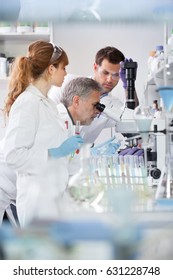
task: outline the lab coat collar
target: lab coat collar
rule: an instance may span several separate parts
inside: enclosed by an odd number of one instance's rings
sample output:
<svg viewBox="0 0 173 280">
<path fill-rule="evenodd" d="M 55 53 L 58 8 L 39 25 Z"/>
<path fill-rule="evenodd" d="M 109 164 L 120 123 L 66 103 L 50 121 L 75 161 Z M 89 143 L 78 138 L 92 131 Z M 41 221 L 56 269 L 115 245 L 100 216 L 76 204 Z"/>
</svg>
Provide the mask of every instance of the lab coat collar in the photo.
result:
<svg viewBox="0 0 173 280">
<path fill-rule="evenodd" d="M 57 106 L 58 110 L 62 117 L 63 115 L 63 118 L 67 118 L 67 113 L 68 115 L 68 116 L 74 126 L 75 124 L 71 114 L 68 109 L 63 103 L 59 103 Z"/>
<path fill-rule="evenodd" d="M 103 93 L 100 97 L 100 99 L 104 98 L 104 97 L 109 95 L 109 93 Z"/>
<path fill-rule="evenodd" d="M 75 123 L 70 112 L 67 107 L 65 107 L 69 116 L 69 117 L 71 120 L 73 125 L 75 125 Z"/>
<path fill-rule="evenodd" d="M 26 88 L 26 91 L 28 91 L 32 94 L 37 97 L 41 100 L 42 100 L 45 105 L 49 107 L 50 107 L 52 113 L 53 113 L 57 116 L 58 116 L 58 112 L 55 102 L 50 99 L 50 98 L 43 95 L 39 89 L 38 91 L 38 88 L 31 84 Z"/>
</svg>

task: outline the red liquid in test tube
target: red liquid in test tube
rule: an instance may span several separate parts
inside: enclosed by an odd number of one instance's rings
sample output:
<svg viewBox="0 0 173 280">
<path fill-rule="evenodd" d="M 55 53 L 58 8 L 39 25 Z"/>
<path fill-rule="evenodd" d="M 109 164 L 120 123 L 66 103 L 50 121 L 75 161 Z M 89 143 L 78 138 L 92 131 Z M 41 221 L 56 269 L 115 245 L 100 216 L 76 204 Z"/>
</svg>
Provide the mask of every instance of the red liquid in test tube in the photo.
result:
<svg viewBox="0 0 173 280">
<path fill-rule="evenodd" d="M 65 126 L 67 130 L 68 128 L 68 121 L 65 121 Z"/>
</svg>

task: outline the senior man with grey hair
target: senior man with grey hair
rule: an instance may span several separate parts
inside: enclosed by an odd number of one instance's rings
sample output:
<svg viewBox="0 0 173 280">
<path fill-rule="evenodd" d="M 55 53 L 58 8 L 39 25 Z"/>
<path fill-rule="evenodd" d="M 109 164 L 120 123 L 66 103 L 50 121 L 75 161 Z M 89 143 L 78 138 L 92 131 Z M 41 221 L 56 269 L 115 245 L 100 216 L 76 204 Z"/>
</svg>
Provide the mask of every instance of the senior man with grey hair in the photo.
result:
<svg viewBox="0 0 173 280">
<path fill-rule="evenodd" d="M 61 116 L 67 118 L 68 123 L 75 125 L 76 121 L 80 121 L 81 126 L 82 125 L 89 125 L 97 115 L 100 111 L 96 108 L 96 104 L 101 101 L 100 100 L 100 95 L 103 90 L 99 83 L 98 83 L 94 80 L 90 78 L 84 77 L 77 77 L 69 82 L 64 89 L 64 90 L 61 97 L 60 104 L 57 105 L 58 111 L 60 112 Z"/>
<path fill-rule="evenodd" d="M 100 102 L 100 97 L 103 90 L 100 84 L 91 78 L 85 77 L 77 77 L 69 82 L 65 87 L 62 93 L 60 102 L 57 106 L 61 119 L 63 120 L 67 130 L 68 130 L 68 137 L 70 137 L 76 133 L 75 129 L 77 121 L 81 126 L 90 125 L 94 119 L 100 112 L 96 107 L 96 103 Z M 76 153 L 69 159 L 69 174 L 70 176 L 77 172 L 79 168 L 79 162 L 78 153 Z"/>
</svg>

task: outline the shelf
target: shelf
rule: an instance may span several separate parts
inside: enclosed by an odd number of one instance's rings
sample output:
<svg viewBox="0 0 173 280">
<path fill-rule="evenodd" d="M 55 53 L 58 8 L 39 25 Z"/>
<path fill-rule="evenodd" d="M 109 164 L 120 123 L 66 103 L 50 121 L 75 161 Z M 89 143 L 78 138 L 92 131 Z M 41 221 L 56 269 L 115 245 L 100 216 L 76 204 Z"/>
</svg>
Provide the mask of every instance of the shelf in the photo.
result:
<svg viewBox="0 0 173 280">
<path fill-rule="evenodd" d="M 0 82 L 3 81 L 9 81 L 10 79 L 9 75 L 8 77 L 3 77 L 5 78 L 0 77 Z"/>
<path fill-rule="evenodd" d="M 36 33 L 32 32 L 28 33 L 19 33 L 16 32 L 12 33 L 4 33 L 6 34 L 0 33 L 0 41 L 7 40 L 21 40 L 25 41 L 30 40 L 34 40 L 38 38 L 43 38 L 41 39 L 49 41 L 50 39 L 50 33 Z"/>
</svg>

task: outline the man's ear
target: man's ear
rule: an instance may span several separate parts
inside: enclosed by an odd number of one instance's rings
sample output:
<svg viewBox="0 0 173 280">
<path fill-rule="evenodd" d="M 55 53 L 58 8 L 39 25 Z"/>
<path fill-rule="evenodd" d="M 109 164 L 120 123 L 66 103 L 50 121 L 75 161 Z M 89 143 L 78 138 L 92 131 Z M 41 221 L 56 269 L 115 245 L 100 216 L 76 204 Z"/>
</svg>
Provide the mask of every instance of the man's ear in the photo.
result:
<svg viewBox="0 0 173 280">
<path fill-rule="evenodd" d="M 96 71 L 98 67 L 98 66 L 95 62 L 93 66 L 94 71 Z"/>
<path fill-rule="evenodd" d="M 73 105 L 76 107 L 78 107 L 80 98 L 79 96 L 75 95 L 73 98 Z"/>
</svg>

